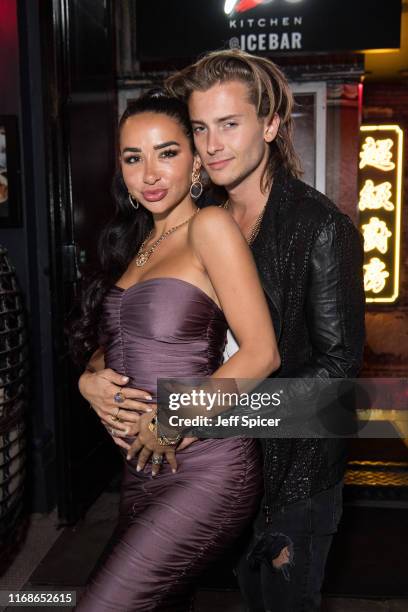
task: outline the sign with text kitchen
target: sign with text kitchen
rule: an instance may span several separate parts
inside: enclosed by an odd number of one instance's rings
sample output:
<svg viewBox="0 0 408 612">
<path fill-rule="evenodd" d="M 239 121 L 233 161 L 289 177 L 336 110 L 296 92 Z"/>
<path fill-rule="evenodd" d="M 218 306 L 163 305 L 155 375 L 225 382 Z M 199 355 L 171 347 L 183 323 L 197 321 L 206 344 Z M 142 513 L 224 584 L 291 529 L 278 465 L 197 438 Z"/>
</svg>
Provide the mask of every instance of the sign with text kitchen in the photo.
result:
<svg viewBox="0 0 408 612">
<path fill-rule="evenodd" d="M 370 50 L 377 49 L 397 49 L 400 45 L 401 0 L 390 0 L 379 2 L 366 0 L 274 0 L 137 0 L 137 38 L 139 59 L 146 61 L 192 58 L 207 51 L 222 48 L 240 48 L 249 52 L 266 55 L 293 53 L 302 53 Z"/>
</svg>

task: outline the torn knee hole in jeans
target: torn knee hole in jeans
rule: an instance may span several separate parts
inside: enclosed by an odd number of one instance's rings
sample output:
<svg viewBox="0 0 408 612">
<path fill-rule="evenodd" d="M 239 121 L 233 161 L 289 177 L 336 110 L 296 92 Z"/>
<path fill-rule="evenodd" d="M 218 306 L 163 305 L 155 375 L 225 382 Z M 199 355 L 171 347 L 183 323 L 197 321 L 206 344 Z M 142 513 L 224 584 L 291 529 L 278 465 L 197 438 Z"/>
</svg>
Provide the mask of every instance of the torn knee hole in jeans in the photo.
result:
<svg viewBox="0 0 408 612">
<path fill-rule="evenodd" d="M 272 564 L 275 569 L 281 569 L 285 564 L 289 563 L 290 555 L 288 546 L 285 546 L 280 552 L 278 556 L 273 558 L 272 560 Z"/>
<path fill-rule="evenodd" d="M 276 532 L 264 532 L 257 536 L 254 544 L 248 554 L 247 558 L 252 568 L 259 567 L 260 564 L 265 563 L 277 571 L 281 571 L 286 579 L 289 580 L 289 568 L 293 563 L 294 554 L 292 541 L 289 537 L 282 533 Z"/>
</svg>

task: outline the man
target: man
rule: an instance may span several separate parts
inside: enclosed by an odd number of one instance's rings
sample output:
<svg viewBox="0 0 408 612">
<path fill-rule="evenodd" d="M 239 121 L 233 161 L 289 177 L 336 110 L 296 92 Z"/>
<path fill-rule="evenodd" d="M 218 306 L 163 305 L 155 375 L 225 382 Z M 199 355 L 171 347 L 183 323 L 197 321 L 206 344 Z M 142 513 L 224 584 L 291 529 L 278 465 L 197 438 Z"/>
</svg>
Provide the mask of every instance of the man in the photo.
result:
<svg viewBox="0 0 408 612">
<path fill-rule="evenodd" d="M 302 379 L 356 377 L 361 364 L 364 335 L 364 296 L 362 278 L 362 248 L 359 234 L 348 217 L 342 214 L 330 200 L 298 179 L 300 169 L 292 138 L 292 95 L 283 73 L 269 60 L 237 51 L 213 52 L 169 79 L 167 86 L 173 94 L 187 100 L 197 149 L 204 169 L 214 184 L 226 190 L 228 208 L 250 243 L 273 319 L 282 362 L 278 376 Z M 265 494 L 255 523 L 253 541 L 239 563 L 238 580 L 250 612 L 269 610 L 292 612 L 298 609 L 316 611 L 320 609 L 320 592 L 328 552 L 341 515 L 342 481 L 346 462 L 343 444 L 335 439 L 270 439 L 263 440 Z M 82 384 L 84 394 L 104 421 L 113 410 L 89 392 L 92 373 Z M 123 385 L 119 376 L 106 370 L 103 376 L 111 394 L 112 384 Z M 138 397 L 124 388 L 126 398 Z"/>
</svg>

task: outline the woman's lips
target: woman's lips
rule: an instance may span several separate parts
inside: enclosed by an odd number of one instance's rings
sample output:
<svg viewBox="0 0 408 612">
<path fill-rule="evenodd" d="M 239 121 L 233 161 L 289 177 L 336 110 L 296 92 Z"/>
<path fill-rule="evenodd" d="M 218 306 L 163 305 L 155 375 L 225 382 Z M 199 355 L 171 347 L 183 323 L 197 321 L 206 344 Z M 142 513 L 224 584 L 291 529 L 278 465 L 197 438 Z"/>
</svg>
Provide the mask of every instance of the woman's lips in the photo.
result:
<svg viewBox="0 0 408 612">
<path fill-rule="evenodd" d="M 207 166 L 208 165 L 212 170 L 220 170 L 226 167 L 226 166 L 232 159 L 231 157 L 230 159 L 220 160 L 221 161 L 208 162 Z"/>
<path fill-rule="evenodd" d="M 144 199 L 150 202 L 156 202 L 161 200 L 167 195 L 168 191 L 167 189 L 161 189 L 159 190 L 154 190 L 144 191 L 143 194 Z"/>
</svg>

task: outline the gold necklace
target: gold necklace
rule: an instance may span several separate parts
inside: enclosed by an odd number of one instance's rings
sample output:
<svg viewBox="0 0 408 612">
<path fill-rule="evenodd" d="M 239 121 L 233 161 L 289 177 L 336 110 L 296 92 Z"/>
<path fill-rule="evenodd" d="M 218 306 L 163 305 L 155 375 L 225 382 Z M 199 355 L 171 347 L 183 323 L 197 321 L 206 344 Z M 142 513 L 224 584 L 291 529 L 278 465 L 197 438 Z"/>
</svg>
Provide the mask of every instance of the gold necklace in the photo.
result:
<svg viewBox="0 0 408 612">
<path fill-rule="evenodd" d="M 147 251 L 144 251 L 145 246 L 152 234 L 154 228 L 150 231 L 148 235 L 140 247 L 136 255 L 135 262 L 136 266 L 141 267 L 145 265 L 155 250 L 163 240 L 164 240 L 171 234 L 177 230 L 177 229 L 186 224 L 198 213 L 200 209 L 199 208 L 187 219 L 178 225 L 171 228 L 162 234 L 153 244 Z"/>
<path fill-rule="evenodd" d="M 265 205 L 256 219 L 250 230 L 249 235 L 246 239 L 248 244 L 251 245 L 255 239 L 259 231 L 260 227 L 266 208 L 266 203 Z M 230 203 L 229 198 L 225 203 L 220 206 L 229 211 L 230 207 Z"/>
</svg>

